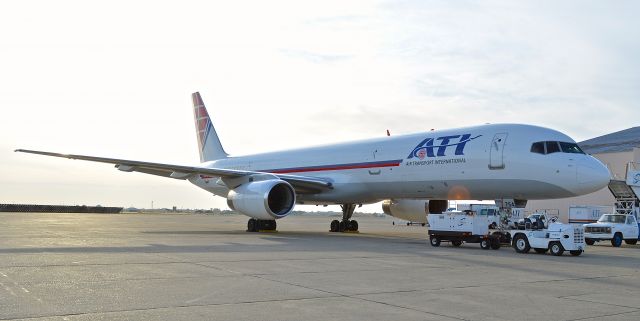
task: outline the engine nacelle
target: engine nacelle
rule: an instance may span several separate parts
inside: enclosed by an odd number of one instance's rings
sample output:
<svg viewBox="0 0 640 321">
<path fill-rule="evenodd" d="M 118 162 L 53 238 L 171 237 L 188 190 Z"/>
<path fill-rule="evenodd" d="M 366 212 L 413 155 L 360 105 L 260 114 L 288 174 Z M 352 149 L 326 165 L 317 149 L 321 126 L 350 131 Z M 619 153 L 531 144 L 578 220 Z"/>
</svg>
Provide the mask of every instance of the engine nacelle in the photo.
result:
<svg viewBox="0 0 640 321">
<path fill-rule="evenodd" d="M 271 180 L 258 181 L 245 183 L 229 191 L 227 198 L 227 203 L 230 208 L 243 214 L 256 219 L 267 220 L 272 220 L 281 218 L 286 216 L 293 210 L 296 200 L 294 188 L 287 182 L 276 178 Z"/>
<path fill-rule="evenodd" d="M 383 201 L 382 206 L 383 212 L 388 215 L 405 220 L 418 223 L 427 223 L 427 215 L 431 213 L 441 213 L 447 210 L 448 206 L 448 200 L 431 200 L 409 199 L 400 199 L 398 200 L 387 200 Z"/>
</svg>

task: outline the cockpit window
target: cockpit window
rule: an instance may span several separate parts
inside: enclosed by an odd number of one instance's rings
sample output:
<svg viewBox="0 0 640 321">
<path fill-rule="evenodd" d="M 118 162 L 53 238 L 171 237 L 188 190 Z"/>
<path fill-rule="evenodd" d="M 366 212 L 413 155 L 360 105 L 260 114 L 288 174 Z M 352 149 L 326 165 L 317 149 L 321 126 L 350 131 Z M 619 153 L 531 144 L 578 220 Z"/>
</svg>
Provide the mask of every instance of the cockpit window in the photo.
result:
<svg viewBox="0 0 640 321">
<path fill-rule="evenodd" d="M 560 149 L 557 142 L 553 141 L 547 141 L 546 144 L 546 153 L 549 154 L 557 152 L 560 152 Z"/>
<path fill-rule="evenodd" d="M 545 154 L 545 151 L 544 142 L 537 142 L 532 144 L 531 151 L 532 152 L 534 153 Z"/>
<path fill-rule="evenodd" d="M 581 149 L 576 143 L 563 142 L 553 141 L 546 141 L 542 142 L 534 142 L 531 147 L 531 153 L 550 154 L 559 152 L 577 154 L 585 154 Z"/>
<path fill-rule="evenodd" d="M 584 153 L 577 144 L 573 143 L 561 142 L 559 143 L 563 153 L 573 153 L 584 154 Z"/>
</svg>

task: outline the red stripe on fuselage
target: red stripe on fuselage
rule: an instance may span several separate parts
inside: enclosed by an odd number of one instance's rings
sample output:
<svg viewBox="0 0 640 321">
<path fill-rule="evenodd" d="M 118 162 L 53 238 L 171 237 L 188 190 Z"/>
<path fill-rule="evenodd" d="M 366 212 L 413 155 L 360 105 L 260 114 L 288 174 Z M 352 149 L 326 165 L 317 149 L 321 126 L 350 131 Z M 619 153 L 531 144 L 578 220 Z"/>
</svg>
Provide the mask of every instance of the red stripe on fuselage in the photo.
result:
<svg viewBox="0 0 640 321">
<path fill-rule="evenodd" d="M 359 169 L 369 168 L 388 167 L 395 167 L 400 165 L 400 162 L 392 162 L 394 163 L 359 164 L 350 164 L 339 166 L 316 167 L 306 168 L 296 168 L 276 170 L 270 170 L 266 172 L 278 174 L 293 173 L 307 172 L 328 171 L 340 170 Z"/>
</svg>

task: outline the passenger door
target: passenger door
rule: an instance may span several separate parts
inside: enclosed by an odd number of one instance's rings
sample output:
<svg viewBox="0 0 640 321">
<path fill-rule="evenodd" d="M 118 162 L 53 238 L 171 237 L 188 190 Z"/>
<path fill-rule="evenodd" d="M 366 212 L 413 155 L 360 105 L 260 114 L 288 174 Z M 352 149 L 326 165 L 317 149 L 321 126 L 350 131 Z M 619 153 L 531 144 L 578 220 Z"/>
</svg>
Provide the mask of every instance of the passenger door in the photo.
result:
<svg viewBox="0 0 640 321">
<path fill-rule="evenodd" d="M 503 151 L 506 141 L 508 134 L 506 133 L 497 133 L 493 138 L 491 142 L 490 151 L 490 158 L 489 169 L 494 170 L 504 169 L 505 167 Z"/>
</svg>

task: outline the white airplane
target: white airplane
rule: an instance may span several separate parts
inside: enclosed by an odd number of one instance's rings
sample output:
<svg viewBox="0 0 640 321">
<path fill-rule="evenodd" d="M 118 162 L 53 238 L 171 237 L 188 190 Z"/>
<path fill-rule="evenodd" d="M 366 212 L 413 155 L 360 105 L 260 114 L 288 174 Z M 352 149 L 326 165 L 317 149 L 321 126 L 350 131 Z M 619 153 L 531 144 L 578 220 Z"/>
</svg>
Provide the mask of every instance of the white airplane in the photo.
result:
<svg viewBox="0 0 640 321">
<path fill-rule="evenodd" d="M 530 199 L 546 199 L 572 197 L 597 191 L 608 184 L 610 176 L 608 169 L 599 161 L 581 150 L 572 138 L 557 131 L 541 127 L 516 124 L 493 124 L 394 136 L 337 144 L 242 156 L 229 156 L 223 148 L 199 93 L 192 95 L 201 164 L 195 166 L 177 165 L 19 149 L 15 151 L 58 157 L 115 164 L 120 171 L 138 172 L 189 181 L 195 185 L 216 195 L 227 198 L 228 207 L 249 217 L 248 231 L 276 229 L 275 220 L 287 216 L 293 209 L 295 204 L 338 204 L 342 205 L 343 219 L 331 221 L 330 231 L 358 231 L 358 223 L 351 218 L 356 205 L 388 200 L 386 207 L 390 214 L 408 212 L 423 208 L 423 213 L 440 213 L 447 208 L 448 200 L 475 199 L 513 199 L 520 204 Z"/>
</svg>

